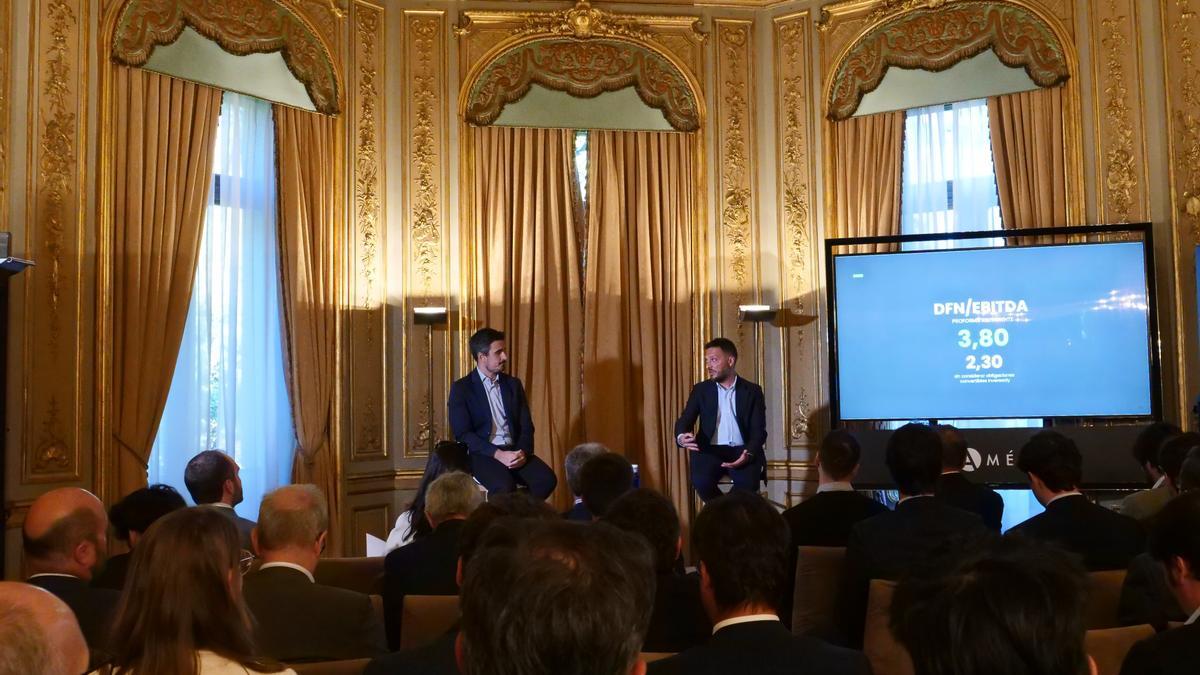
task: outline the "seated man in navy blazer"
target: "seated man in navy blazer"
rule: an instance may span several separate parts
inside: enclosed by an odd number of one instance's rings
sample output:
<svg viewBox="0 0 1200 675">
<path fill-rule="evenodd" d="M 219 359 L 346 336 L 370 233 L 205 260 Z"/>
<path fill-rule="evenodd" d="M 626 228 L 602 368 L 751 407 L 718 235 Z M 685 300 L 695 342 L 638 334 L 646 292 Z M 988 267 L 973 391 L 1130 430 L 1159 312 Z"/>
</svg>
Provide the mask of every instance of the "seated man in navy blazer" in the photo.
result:
<svg viewBox="0 0 1200 675">
<path fill-rule="evenodd" d="M 491 493 L 512 492 L 518 484 L 527 486 L 531 494 L 540 499 L 547 498 L 557 485 L 557 478 L 551 469 L 534 454 L 534 429 L 526 396 L 521 381 L 502 372 L 507 360 L 504 332 L 490 328 L 482 328 L 469 339 L 469 347 L 476 361 L 476 370 L 452 384 L 449 394 L 449 421 L 455 440 L 467 444 L 473 476 Z"/>
<path fill-rule="evenodd" d="M 736 374 L 737 350 L 731 340 L 718 337 L 705 344 L 705 363 L 710 379 L 695 385 L 674 430 L 677 444 L 691 451 L 690 470 L 693 486 L 702 500 L 707 502 L 721 495 L 717 485 L 720 478 L 728 473 L 733 479 L 733 489 L 757 492 L 765 467 L 764 447 L 766 436 L 764 395 L 760 386 Z M 698 432 L 692 433 L 698 417 L 700 423 Z"/>
</svg>

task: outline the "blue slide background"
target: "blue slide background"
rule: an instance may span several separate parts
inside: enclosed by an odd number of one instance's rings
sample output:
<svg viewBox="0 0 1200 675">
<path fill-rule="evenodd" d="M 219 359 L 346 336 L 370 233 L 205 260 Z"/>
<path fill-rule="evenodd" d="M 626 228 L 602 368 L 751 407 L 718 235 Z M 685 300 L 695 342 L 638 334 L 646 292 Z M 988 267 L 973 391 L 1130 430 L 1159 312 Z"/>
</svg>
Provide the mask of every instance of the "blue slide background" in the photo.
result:
<svg viewBox="0 0 1200 675">
<path fill-rule="evenodd" d="M 1148 415 L 1151 411 L 1147 292 L 1142 242 L 841 256 L 834 258 L 840 412 L 841 419 L 894 419 Z M 1024 300 L 1028 307 L 1027 322 L 952 324 L 953 315 L 934 316 L 934 302 L 965 302 L 969 297 L 977 301 Z M 977 371 L 1015 374 L 1010 382 L 962 383 L 954 375 L 973 373 L 965 367 L 966 355 L 1001 354 L 1002 368 Z M 982 328 L 1007 328 L 1010 342 L 1004 347 L 960 348 L 958 330 L 969 329 L 975 342 Z M 1130 300 L 1114 309 L 1097 309 L 1113 292 Z"/>
</svg>

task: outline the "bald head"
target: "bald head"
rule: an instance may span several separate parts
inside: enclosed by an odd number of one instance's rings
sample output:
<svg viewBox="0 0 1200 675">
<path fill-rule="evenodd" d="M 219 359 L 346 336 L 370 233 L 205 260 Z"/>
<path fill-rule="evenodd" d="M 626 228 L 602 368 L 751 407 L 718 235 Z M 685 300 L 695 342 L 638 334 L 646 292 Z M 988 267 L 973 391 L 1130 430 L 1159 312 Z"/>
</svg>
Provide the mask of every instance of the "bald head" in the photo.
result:
<svg viewBox="0 0 1200 675">
<path fill-rule="evenodd" d="M 267 494 L 261 503 L 257 525 L 252 536 L 257 551 L 265 562 L 289 562 L 314 569 L 324 543 L 324 539 L 329 523 L 327 502 L 321 490 L 312 484 L 297 484 L 282 487 Z"/>
<path fill-rule="evenodd" d="M 33 502 L 23 525 L 23 542 L 25 556 L 30 573 L 52 572 L 70 574 L 85 579 L 91 579 L 93 569 L 103 562 L 107 551 L 107 517 L 102 503 L 90 492 L 77 488 L 58 488 L 44 493 Z"/>
<path fill-rule="evenodd" d="M 74 614 L 65 603 L 47 591 L 27 584 L 14 582 L 0 582 L 0 626 L 5 627 L 0 632 L 0 673 L 27 673 L 31 675 L 77 675 L 86 671 L 88 666 L 88 649 Z"/>
</svg>

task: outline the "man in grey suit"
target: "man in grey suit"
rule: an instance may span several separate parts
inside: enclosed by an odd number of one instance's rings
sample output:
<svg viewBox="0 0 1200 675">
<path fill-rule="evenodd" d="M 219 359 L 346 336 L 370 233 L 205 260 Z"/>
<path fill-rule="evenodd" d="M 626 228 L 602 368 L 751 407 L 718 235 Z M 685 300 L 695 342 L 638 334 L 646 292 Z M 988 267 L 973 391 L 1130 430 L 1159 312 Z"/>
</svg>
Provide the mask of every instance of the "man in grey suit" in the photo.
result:
<svg viewBox="0 0 1200 675">
<path fill-rule="evenodd" d="M 243 549 L 252 550 L 250 536 L 256 522 L 238 516 L 234 507 L 243 501 L 243 490 L 240 478 L 240 467 L 233 458 L 220 451 L 208 450 L 195 455 L 186 465 L 184 478 L 186 487 L 196 505 L 215 508 L 228 517 L 238 529 Z"/>
</svg>

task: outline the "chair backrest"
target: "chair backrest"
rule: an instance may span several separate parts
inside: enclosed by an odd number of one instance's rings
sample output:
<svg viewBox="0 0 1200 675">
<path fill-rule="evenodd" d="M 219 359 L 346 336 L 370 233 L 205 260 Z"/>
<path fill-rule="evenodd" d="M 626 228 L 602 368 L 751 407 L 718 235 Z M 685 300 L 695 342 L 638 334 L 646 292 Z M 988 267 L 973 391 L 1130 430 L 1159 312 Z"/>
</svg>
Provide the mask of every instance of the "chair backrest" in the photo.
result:
<svg viewBox="0 0 1200 675">
<path fill-rule="evenodd" d="M 451 629 L 460 616 L 459 596 L 408 595 L 404 597 L 401 622 L 400 650 L 422 646 L 434 641 Z"/>
<path fill-rule="evenodd" d="M 1134 626 L 1094 630 L 1088 630 L 1085 638 L 1086 650 L 1095 662 L 1097 666 L 1098 675 L 1119 675 L 1124 659 L 1134 644 L 1154 635 L 1154 629 L 1148 624 Z"/>
<path fill-rule="evenodd" d="M 369 658 L 294 664 L 287 664 L 299 675 L 361 675 L 364 671 L 370 660 Z"/>
<path fill-rule="evenodd" d="M 377 594 L 372 594 L 368 596 L 371 603 L 372 609 L 381 626 L 385 624 L 384 605 L 382 596 Z"/>
<path fill-rule="evenodd" d="M 821 547 L 801 546 L 798 551 L 792 611 L 792 632 L 797 635 L 810 635 L 831 640 L 838 634 L 836 612 L 843 582 L 845 553 L 845 547 Z"/>
<path fill-rule="evenodd" d="M 1121 590 L 1126 576 L 1126 570 L 1113 570 L 1089 572 L 1089 589 L 1087 602 L 1084 611 L 1085 627 L 1089 630 L 1114 628 L 1119 627 L 1118 613 Z"/>
<path fill-rule="evenodd" d="M 891 630 L 889 622 L 890 607 L 896 584 L 891 581 L 875 579 L 870 581 L 868 601 L 865 620 L 863 650 L 871 666 L 874 675 L 914 675 L 914 667 L 907 651 L 895 638 Z"/>
<path fill-rule="evenodd" d="M 371 594 L 382 594 L 384 561 L 384 557 L 352 557 L 348 558 L 323 558 L 319 560 L 314 575 L 315 581 L 320 584 L 351 590 L 370 595 Z"/>
</svg>

